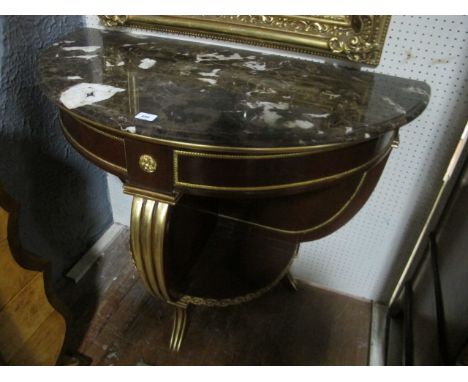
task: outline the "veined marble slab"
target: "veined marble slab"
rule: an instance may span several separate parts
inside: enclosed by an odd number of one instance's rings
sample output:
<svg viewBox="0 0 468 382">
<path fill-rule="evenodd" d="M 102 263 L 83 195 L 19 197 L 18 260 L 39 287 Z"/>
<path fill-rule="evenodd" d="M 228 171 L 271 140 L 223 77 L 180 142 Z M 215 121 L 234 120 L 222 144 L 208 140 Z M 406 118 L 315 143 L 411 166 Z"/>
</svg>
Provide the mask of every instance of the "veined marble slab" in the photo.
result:
<svg viewBox="0 0 468 382">
<path fill-rule="evenodd" d="M 430 87 L 422 82 L 271 54 L 266 54 L 226 47 L 130 33 L 125 31 L 107 31 L 85 28 L 66 36 L 63 40 L 44 50 L 41 54 L 39 72 L 43 88 L 53 101 L 81 116 L 114 128 L 140 135 L 177 141 L 213 145 L 245 147 L 288 147 L 317 145 L 342 142 L 358 142 L 374 138 L 387 131 L 396 129 L 416 118 L 424 109 L 429 101 Z M 144 121 L 134 117 L 140 112 L 157 115 L 155 121 Z"/>
</svg>

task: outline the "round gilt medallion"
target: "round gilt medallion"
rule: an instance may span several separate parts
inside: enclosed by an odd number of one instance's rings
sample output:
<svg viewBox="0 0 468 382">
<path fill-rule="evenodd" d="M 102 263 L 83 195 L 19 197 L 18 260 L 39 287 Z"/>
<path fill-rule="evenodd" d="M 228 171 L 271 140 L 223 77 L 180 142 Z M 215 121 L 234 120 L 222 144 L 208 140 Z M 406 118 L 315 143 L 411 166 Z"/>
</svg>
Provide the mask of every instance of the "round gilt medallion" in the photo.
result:
<svg viewBox="0 0 468 382">
<path fill-rule="evenodd" d="M 150 155 L 146 154 L 140 156 L 139 161 L 139 165 L 140 167 L 144 172 L 151 173 L 155 172 L 157 167 L 157 163 L 155 159 Z"/>
</svg>

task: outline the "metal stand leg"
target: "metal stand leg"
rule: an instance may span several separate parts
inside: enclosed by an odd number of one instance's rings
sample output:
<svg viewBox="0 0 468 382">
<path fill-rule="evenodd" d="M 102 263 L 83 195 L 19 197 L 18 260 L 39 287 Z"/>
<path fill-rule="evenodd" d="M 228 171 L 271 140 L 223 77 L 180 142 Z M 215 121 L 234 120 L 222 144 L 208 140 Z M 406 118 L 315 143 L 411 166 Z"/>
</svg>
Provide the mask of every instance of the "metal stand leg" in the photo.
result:
<svg viewBox="0 0 468 382">
<path fill-rule="evenodd" d="M 166 278 L 164 272 L 164 261 L 167 249 L 164 243 L 166 228 L 170 211 L 170 207 L 168 204 L 134 196 L 132 208 L 131 231 L 131 244 L 133 257 L 141 278 L 149 292 L 156 297 L 158 297 L 167 303 L 175 306 L 175 314 L 170 344 L 170 349 L 177 352 L 180 348 L 185 331 L 187 318 L 187 305 L 179 303 L 173 300 L 166 284 Z"/>
<path fill-rule="evenodd" d="M 171 351 L 179 351 L 185 332 L 186 328 L 187 318 L 187 306 L 176 306 L 174 313 L 174 319 L 172 333 L 169 346 Z"/>
<path fill-rule="evenodd" d="M 297 282 L 293 277 L 290 272 L 288 272 L 284 279 L 284 280 L 288 285 L 291 288 L 295 291 L 299 290 L 298 289 L 298 285 Z"/>
</svg>

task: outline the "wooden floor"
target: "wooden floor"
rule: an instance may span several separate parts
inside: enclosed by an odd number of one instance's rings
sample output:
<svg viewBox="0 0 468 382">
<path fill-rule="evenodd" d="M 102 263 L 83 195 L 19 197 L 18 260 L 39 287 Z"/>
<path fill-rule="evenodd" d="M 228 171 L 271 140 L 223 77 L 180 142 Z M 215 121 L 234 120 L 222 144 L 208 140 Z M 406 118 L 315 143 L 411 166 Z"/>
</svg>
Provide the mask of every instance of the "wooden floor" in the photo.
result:
<svg viewBox="0 0 468 382">
<path fill-rule="evenodd" d="M 173 314 L 172 308 L 146 293 L 130 259 L 128 240 L 128 231 L 110 247 L 102 260 L 76 285 L 70 283 L 62 286 L 62 295 L 71 306 L 75 321 L 68 335 L 68 346 L 91 358 L 93 365 L 366 365 L 368 359 L 371 312 L 371 304 L 300 283 L 296 293 L 285 284 L 278 285 L 273 291 L 250 303 L 227 308 L 211 308 L 195 307 L 190 310 L 188 329 L 180 351 L 176 354 L 168 350 Z"/>
</svg>

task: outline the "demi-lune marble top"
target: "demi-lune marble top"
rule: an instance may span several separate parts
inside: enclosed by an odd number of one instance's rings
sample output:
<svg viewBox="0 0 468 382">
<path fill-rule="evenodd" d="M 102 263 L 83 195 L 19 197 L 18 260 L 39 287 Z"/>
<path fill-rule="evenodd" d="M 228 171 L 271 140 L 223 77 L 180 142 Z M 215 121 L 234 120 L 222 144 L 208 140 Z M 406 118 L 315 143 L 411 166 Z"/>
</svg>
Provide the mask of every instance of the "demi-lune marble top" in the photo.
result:
<svg viewBox="0 0 468 382">
<path fill-rule="evenodd" d="M 429 100 L 430 88 L 423 82 L 390 76 L 301 59 L 217 45 L 128 32 L 85 28 L 72 33 L 42 51 L 39 68 L 40 81 L 47 95 L 61 107 L 81 117 L 128 133 L 176 141 L 212 145 L 246 147 L 283 147 L 306 146 L 345 142 L 360 142 L 398 128 L 414 119 L 423 111 Z"/>
</svg>

